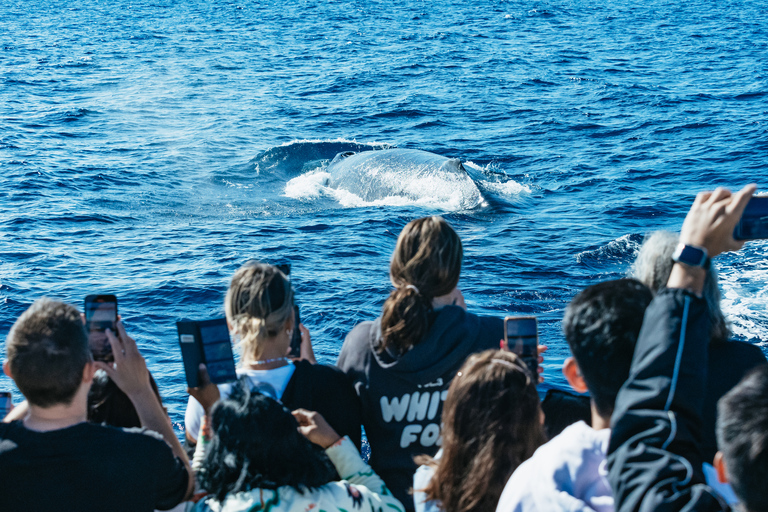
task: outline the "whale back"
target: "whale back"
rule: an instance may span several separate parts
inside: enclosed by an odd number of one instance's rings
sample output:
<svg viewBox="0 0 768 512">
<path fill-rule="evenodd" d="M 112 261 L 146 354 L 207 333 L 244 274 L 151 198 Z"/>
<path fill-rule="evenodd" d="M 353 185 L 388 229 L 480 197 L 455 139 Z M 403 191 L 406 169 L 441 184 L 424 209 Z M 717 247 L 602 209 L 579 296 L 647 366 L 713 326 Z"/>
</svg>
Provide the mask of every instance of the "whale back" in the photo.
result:
<svg viewBox="0 0 768 512">
<path fill-rule="evenodd" d="M 412 201 L 429 203 L 446 200 L 460 208 L 473 208 L 483 200 L 478 187 L 467 173 L 459 159 L 450 159 L 430 152 L 408 149 L 388 149 L 355 153 L 338 153 L 328 167 L 330 176 L 329 185 L 335 189 L 348 191 L 367 202 L 383 201 L 398 197 Z"/>
</svg>

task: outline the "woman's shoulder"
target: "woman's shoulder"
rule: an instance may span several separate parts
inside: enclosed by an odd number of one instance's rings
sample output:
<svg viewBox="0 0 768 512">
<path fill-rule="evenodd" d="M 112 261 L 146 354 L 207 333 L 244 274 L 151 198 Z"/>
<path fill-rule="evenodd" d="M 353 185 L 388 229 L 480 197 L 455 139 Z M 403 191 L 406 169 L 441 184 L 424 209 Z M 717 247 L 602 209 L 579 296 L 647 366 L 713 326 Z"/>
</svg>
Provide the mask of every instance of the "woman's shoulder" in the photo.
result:
<svg viewBox="0 0 768 512">
<path fill-rule="evenodd" d="M 330 380 L 342 380 L 346 381 L 347 377 L 345 373 L 335 366 L 318 363 L 314 364 L 304 360 L 299 360 L 294 362 L 295 365 L 294 378 L 305 379 L 321 379 L 325 381 Z"/>
<path fill-rule="evenodd" d="M 717 361 L 717 367 L 722 364 L 723 358 L 728 359 L 730 363 L 737 364 L 745 364 L 753 366 L 762 363 L 768 362 L 760 347 L 748 342 L 735 340 L 711 344 L 710 350 L 710 361 L 714 362 Z"/>
<path fill-rule="evenodd" d="M 380 319 L 369 321 L 364 321 L 356 325 L 347 335 L 342 346 L 337 362 L 337 365 L 342 371 L 347 372 L 356 368 L 364 367 L 373 350 L 373 344 L 380 336 L 381 328 Z"/>
</svg>

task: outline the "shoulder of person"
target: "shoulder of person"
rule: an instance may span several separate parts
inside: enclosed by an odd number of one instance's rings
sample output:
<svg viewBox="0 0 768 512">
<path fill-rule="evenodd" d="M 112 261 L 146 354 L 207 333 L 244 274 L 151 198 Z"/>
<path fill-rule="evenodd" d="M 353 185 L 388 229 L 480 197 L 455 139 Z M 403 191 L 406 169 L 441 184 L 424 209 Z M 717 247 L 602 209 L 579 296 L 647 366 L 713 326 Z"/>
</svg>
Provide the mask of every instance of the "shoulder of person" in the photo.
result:
<svg viewBox="0 0 768 512">
<path fill-rule="evenodd" d="M 118 440 L 126 445 L 126 449 L 134 450 L 135 449 L 143 449 L 157 454 L 161 456 L 167 454 L 175 457 L 170 447 L 161 434 L 153 430 L 143 427 L 124 428 L 106 427 L 118 431 Z"/>
<path fill-rule="evenodd" d="M 337 363 L 337 366 L 346 372 L 350 368 L 354 366 L 368 357 L 372 350 L 372 344 L 380 335 L 380 319 L 369 321 L 364 321 L 356 325 L 346 336 L 341 349 Z"/>
<path fill-rule="evenodd" d="M 749 342 L 736 340 L 732 340 L 712 345 L 710 349 L 711 353 L 727 353 L 735 355 L 739 357 L 755 363 L 763 363 L 768 362 L 765 355 L 760 347 Z"/>
<path fill-rule="evenodd" d="M 303 380 L 306 379 L 314 381 L 316 380 L 320 382 L 325 386 L 329 384 L 350 385 L 349 377 L 338 367 L 324 364 L 313 364 L 305 360 L 294 361 L 295 367 L 294 378 Z"/>
</svg>

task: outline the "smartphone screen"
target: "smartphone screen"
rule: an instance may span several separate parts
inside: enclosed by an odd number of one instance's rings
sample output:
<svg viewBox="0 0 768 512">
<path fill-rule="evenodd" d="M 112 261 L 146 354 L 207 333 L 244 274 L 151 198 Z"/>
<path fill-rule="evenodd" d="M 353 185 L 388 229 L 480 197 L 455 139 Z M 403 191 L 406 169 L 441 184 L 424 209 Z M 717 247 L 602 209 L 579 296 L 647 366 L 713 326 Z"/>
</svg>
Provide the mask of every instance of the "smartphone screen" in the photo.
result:
<svg viewBox="0 0 768 512">
<path fill-rule="evenodd" d="M 750 199 L 738 224 L 736 226 L 734 232 L 734 238 L 738 240 L 768 239 L 768 196 L 755 196 Z"/>
<path fill-rule="evenodd" d="M 294 358 L 300 357 L 301 353 L 301 334 L 299 326 L 301 322 L 300 314 L 298 305 L 294 305 L 294 328 L 291 341 L 290 348 L 288 356 Z"/>
<path fill-rule="evenodd" d="M 226 382 L 237 378 L 235 373 L 234 358 L 229 330 L 225 321 L 221 321 L 207 325 L 200 325 L 200 333 L 206 366 L 212 383 L 217 383 Z"/>
<path fill-rule="evenodd" d="M 505 339 L 508 350 L 515 353 L 520 356 L 529 368 L 534 378 L 538 380 L 538 336 L 537 321 L 536 317 L 506 317 L 504 322 L 505 324 Z"/>
<path fill-rule="evenodd" d="M 111 347 L 105 333 L 106 329 L 109 329 L 116 334 L 117 310 L 117 298 L 113 295 L 88 295 L 85 300 L 84 312 L 86 319 L 86 330 L 88 334 L 89 343 L 94 359 L 104 361 L 110 359 L 112 352 Z"/>
<path fill-rule="evenodd" d="M 12 396 L 11 392 L 5 391 L 0 392 L 0 421 L 7 416 L 13 408 L 12 403 Z"/>
</svg>

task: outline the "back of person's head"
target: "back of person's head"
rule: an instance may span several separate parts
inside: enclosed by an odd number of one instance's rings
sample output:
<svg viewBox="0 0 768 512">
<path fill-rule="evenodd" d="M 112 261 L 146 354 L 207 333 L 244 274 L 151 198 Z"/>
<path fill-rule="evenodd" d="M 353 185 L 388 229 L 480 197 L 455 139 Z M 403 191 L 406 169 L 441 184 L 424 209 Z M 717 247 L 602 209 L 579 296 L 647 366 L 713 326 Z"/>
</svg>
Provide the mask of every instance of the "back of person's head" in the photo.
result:
<svg viewBox="0 0 768 512">
<path fill-rule="evenodd" d="M 60 404 L 70 404 L 82 381 L 85 365 L 92 360 L 87 337 L 79 311 L 73 306 L 46 298 L 38 300 L 19 317 L 11 329 L 6 340 L 7 360 L 10 371 L 17 386 L 31 405 L 42 407 L 48 407 Z"/>
<path fill-rule="evenodd" d="M 417 219 L 407 224 L 400 233 L 390 267 L 390 278 L 394 288 L 384 305 L 382 315 L 382 350 L 389 348 L 398 353 L 403 353 L 422 340 L 427 334 L 429 327 L 428 315 L 432 308 L 432 299 L 449 294 L 458 285 L 463 255 L 463 250 L 461 240 L 453 229 L 442 217 L 433 216 Z"/>
<path fill-rule="evenodd" d="M 546 440 L 541 420 L 541 412 L 535 380 L 521 359 L 511 352 L 489 350 L 469 357 L 451 383 L 444 406 L 442 421 L 443 454 L 436 466 L 436 472 L 425 491 L 428 499 L 439 501 L 443 510 L 458 511 L 494 511 L 507 480 L 514 470 L 534 452 Z M 429 458 L 417 458 L 417 460 L 435 465 Z"/>
<path fill-rule="evenodd" d="M 679 235 L 668 231 L 657 231 L 649 235 L 644 241 L 632 268 L 633 277 L 641 281 L 655 293 L 665 288 L 674 263 L 672 256 L 679 242 Z M 716 267 L 712 263 L 706 273 L 703 293 L 703 297 L 707 303 L 711 325 L 710 342 L 723 342 L 728 340 L 730 336 L 730 328 L 720 307 L 721 295 L 718 285 L 718 279 Z"/>
<path fill-rule="evenodd" d="M 239 268 L 234 274 L 225 298 L 225 310 L 227 319 L 230 325 L 238 334 L 245 354 L 258 358 L 263 349 L 263 342 L 278 335 L 293 315 L 293 291 L 290 281 L 277 267 L 268 264 L 250 261 Z"/>
<path fill-rule="evenodd" d="M 200 475 L 200 484 L 220 502 L 229 494 L 256 488 L 276 489 L 288 485 L 301 492 L 319 487 L 334 480 L 336 473 L 332 464 L 320 447 L 314 445 L 298 432 L 298 423 L 289 411 L 279 402 L 256 391 L 251 391 L 247 381 L 241 380 L 233 388 L 232 395 L 214 405 L 211 415 L 212 438 Z"/>
<path fill-rule="evenodd" d="M 635 279 L 620 279 L 595 284 L 583 290 L 575 296 L 566 309 L 563 321 L 564 334 L 599 414 L 606 418 L 612 413 L 618 391 L 628 378 L 635 346 L 642 324 L 645 310 L 652 300 L 652 294 L 648 287 Z"/>
<path fill-rule="evenodd" d="M 96 372 L 88 396 L 88 405 L 87 420 L 92 423 L 104 424 L 121 428 L 133 428 L 142 426 L 137 412 L 130 398 L 103 372 Z M 150 384 L 158 399 L 162 403 L 157 385 L 151 374 L 149 374 Z"/>
<path fill-rule="evenodd" d="M 768 486 L 764 485 L 768 477 L 768 366 L 762 365 L 750 373 L 718 402 L 718 412 L 717 427 L 718 445 L 722 453 L 729 480 L 736 495 L 748 511 L 764 510 L 768 499 Z"/>
</svg>

